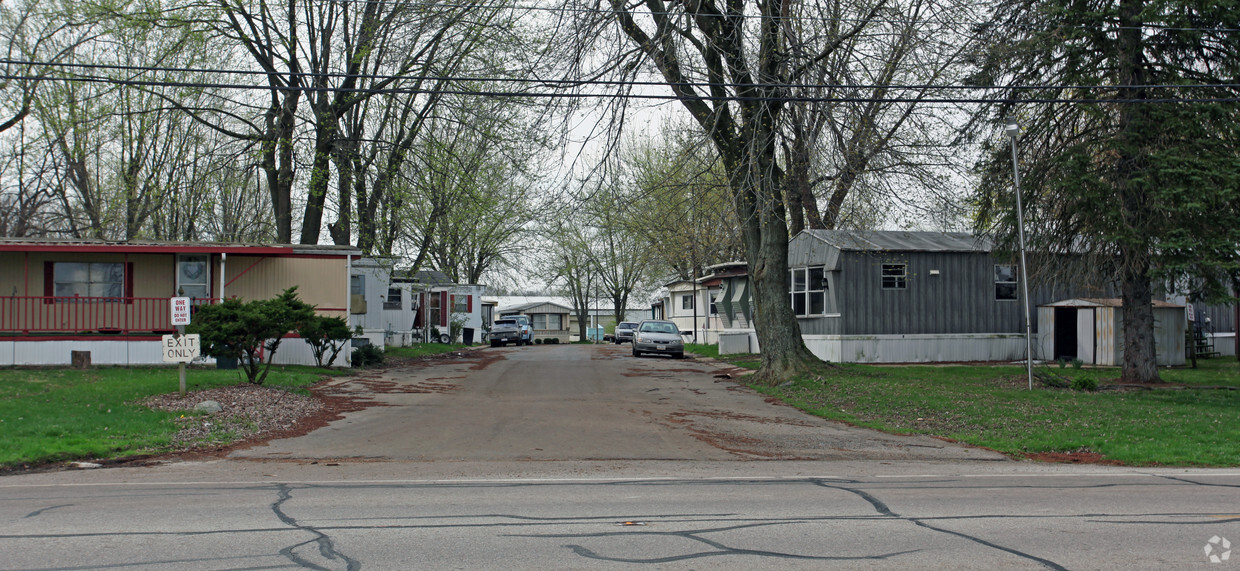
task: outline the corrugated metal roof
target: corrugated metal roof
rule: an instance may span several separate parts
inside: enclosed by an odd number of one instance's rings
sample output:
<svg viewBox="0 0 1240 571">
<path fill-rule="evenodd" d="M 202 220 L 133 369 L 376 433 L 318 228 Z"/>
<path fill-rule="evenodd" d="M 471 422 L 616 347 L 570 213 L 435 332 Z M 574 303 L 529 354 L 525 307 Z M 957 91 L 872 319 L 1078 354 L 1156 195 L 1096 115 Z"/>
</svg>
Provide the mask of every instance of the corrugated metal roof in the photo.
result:
<svg viewBox="0 0 1240 571">
<path fill-rule="evenodd" d="M 988 238 L 967 233 L 908 231 L 859 231 L 837 230 L 804 230 L 803 232 L 843 251 L 913 251 L 936 252 L 989 252 L 992 248 L 992 243 Z"/>
</svg>

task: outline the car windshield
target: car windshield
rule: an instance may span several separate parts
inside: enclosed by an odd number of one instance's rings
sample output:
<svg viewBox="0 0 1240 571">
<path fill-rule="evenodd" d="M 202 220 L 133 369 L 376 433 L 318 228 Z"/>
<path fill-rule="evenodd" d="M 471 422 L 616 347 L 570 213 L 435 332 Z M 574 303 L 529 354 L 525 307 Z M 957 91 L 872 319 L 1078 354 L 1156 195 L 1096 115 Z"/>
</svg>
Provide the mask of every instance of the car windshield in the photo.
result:
<svg viewBox="0 0 1240 571">
<path fill-rule="evenodd" d="M 640 331 L 646 333 L 660 333 L 675 334 L 677 333 L 677 329 L 675 325 L 671 323 L 659 323 L 646 323 L 642 324 Z"/>
<path fill-rule="evenodd" d="M 497 325 L 514 325 L 517 323 L 513 320 L 509 319 L 505 319 L 501 320 L 496 320 L 495 323 Z"/>
<path fill-rule="evenodd" d="M 627 322 L 621 322 L 618 327 L 621 328 L 630 329 L 634 328 L 636 324 Z"/>
</svg>

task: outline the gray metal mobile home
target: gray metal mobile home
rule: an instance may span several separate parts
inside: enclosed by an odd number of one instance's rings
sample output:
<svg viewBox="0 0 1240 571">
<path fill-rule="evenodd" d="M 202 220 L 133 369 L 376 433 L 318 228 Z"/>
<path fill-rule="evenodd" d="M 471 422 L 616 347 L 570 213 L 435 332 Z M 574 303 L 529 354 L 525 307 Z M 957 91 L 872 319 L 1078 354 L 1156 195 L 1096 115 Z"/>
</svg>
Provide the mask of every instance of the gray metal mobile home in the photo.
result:
<svg viewBox="0 0 1240 571">
<path fill-rule="evenodd" d="M 805 230 L 789 241 L 789 293 L 807 346 L 822 359 L 839 362 L 907 362 L 1012 361 L 1024 358 L 1024 314 L 1015 258 L 994 253 L 990 240 L 967 233 L 872 231 Z M 1070 297 L 1098 297 L 1106 288 L 1031 283 L 1032 307 Z"/>
</svg>

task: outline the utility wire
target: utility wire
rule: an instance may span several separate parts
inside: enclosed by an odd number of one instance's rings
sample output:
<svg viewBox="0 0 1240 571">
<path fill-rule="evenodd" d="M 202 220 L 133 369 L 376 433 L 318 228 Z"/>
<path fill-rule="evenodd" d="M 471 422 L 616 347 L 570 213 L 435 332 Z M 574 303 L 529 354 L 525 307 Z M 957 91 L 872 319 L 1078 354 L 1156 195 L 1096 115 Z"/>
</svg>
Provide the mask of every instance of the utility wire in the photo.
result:
<svg viewBox="0 0 1240 571">
<path fill-rule="evenodd" d="M 302 86 L 273 86 L 196 82 L 177 82 L 86 77 L 64 77 L 51 79 L 43 77 L 6 74 L 0 76 L 1 80 L 60 81 L 136 87 L 164 87 L 271 91 L 313 93 L 324 92 L 343 92 L 372 95 L 381 94 L 406 95 L 457 95 L 502 98 L 567 99 L 627 99 L 672 101 L 695 100 L 748 102 L 764 101 L 793 102 L 832 102 L 865 103 L 869 102 L 950 104 L 973 103 L 991 103 L 1004 100 L 1022 103 L 1225 103 L 1240 102 L 1240 97 L 1097 98 L 1093 97 L 1037 97 L 1016 99 L 1008 97 L 873 97 L 815 96 L 742 96 L 738 95 L 720 96 L 703 95 L 692 97 L 684 97 L 673 94 L 538 92 L 456 89 L 383 88 L 379 89 Z M 1116 86 L 1105 89 L 1127 91 L 1141 86 Z M 1010 88 L 993 86 L 971 88 L 981 90 L 1006 90 Z M 1054 86 L 1044 86 L 1043 89 L 1060 89 Z"/>
<path fill-rule="evenodd" d="M 744 14 L 729 13 L 724 15 L 696 13 L 685 10 L 671 11 L 624 11 L 586 7 L 548 6 L 514 3 L 510 6 L 502 6 L 479 4 L 465 4 L 434 2 L 434 8 L 473 10 L 481 8 L 508 8 L 519 11 L 570 14 L 592 14 L 608 16 L 624 13 L 643 15 L 710 17 L 726 17 L 730 19 L 760 19 L 769 17 L 758 13 Z M 873 23 L 899 25 L 917 25 L 929 22 L 971 28 L 997 26 L 999 22 L 991 21 L 941 20 L 934 18 L 915 19 L 885 18 L 835 17 L 814 15 L 798 15 L 778 18 L 782 20 L 800 22 L 835 22 L 852 24 L 863 23 Z M 1234 33 L 1240 32 L 1240 28 L 1198 27 L 1171 26 L 1154 23 L 1149 23 L 1139 26 L 1124 26 L 1112 25 L 1104 26 L 1106 30 L 1145 30 Z M 1066 28 L 1058 22 L 1048 26 L 1016 26 L 1029 29 L 1041 28 L 1047 30 Z M 375 0 L 331 0 L 336 4 L 367 4 Z M 1076 25 L 1065 27 L 1075 29 L 1098 30 L 1103 28 L 1099 26 Z M 411 7 L 417 3 L 410 2 Z"/>
<path fill-rule="evenodd" d="M 383 81 L 399 79 L 409 81 L 445 81 L 459 83 L 517 84 L 554 89 L 565 89 L 584 86 L 607 87 L 688 87 L 704 90 L 718 87 L 756 89 L 849 90 L 888 89 L 911 91 L 1015 91 L 1069 90 L 1082 91 L 1209 89 L 1240 90 L 1240 83 L 1110 85 L 1025 85 L 999 86 L 948 84 L 753 84 L 690 82 L 672 84 L 656 81 L 620 80 L 576 80 L 485 77 L 323 73 L 272 73 L 259 70 L 243 70 L 46 62 L 0 59 L 0 65 L 73 68 L 130 72 L 179 73 L 211 75 L 277 76 L 283 79 L 359 79 Z M 469 94 L 475 95 L 587 98 L 685 99 L 677 96 L 640 94 L 590 94 L 473 90 L 466 89 L 446 90 L 412 89 L 397 87 L 380 88 L 317 86 L 263 85 L 236 83 L 127 79 L 93 76 L 61 76 L 57 77 L 5 74 L 0 77 L 6 80 L 41 81 L 60 81 L 158 87 L 185 87 L 209 89 L 264 90 L 311 92 L 352 92 L 366 94 Z M 692 99 L 839 101 L 845 100 L 868 101 L 894 101 L 900 98 L 777 97 L 703 96 Z M 1177 98 L 1165 100 L 1204 101 L 1230 101 L 1234 98 L 1209 97 L 1205 98 Z M 1054 98 L 1055 101 L 1093 101 L 1091 97 Z M 920 98 L 908 98 L 912 101 L 927 101 Z M 1123 100 L 1108 98 L 1111 102 Z"/>
</svg>

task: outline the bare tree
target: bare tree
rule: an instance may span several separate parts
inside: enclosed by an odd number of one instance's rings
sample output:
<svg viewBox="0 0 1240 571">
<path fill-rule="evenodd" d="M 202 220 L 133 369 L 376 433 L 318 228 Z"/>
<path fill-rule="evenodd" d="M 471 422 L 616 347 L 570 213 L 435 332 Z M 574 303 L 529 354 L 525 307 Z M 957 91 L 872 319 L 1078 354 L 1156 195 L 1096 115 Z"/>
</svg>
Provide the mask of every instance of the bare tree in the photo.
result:
<svg viewBox="0 0 1240 571">
<path fill-rule="evenodd" d="M 897 204 L 917 208 L 949 200 L 961 193 L 953 186 L 966 162 L 957 160 L 961 147 L 954 126 L 965 118 L 958 105 L 926 102 L 943 96 L 930 85 L 956 82 L 964 75 L 968 57 L 977 51 L 976 41 L 960 30 L 960 23 L 978 20 L 978 4 L 965 0 L 869 0 L 858 2 L 806 2 L 796 18 L 783 21 L 802 83 L 793 86 L 781 129 L 783 161 L 787 166 L 787 196 L 791 234 L 804 228 L 873 227 Z M 879 14 L 858 34 L 853 22 Z"/>
<path fill-rule="evenodd" d="M 798 5 L 770 0 L 734 0 L 724 4 L 703 0 L 669 4 L 656 0 L 633 3 L 611 0 L 610 11 L 601 14 L 582 5 L 575 36 L 588 39 L 586 46 L 574 46 L 586 64 L 592 57 L 602 62 L 595 73 L 631 77 L 651 66 L 713 145 L 728 176 L 732 205 L 742 229 L 750 278 L 754 288 L 755 325 L 763 351 L 759 380 L 772 383 L 810 371 L 818 360 L 805 346 L 787 294 L 787 253 L 788 231 L 784 192 L 784 170 L 779 163 L 779 129 L 792 86 L 805 80 L 807 64 L 824 59 L 842 43 L 862 32 L 878 15 L 877 8 L 849 21 L 837 37 L 801 59 L 793 59 L 784 25 L 797 15 Z"/>
</svg>

